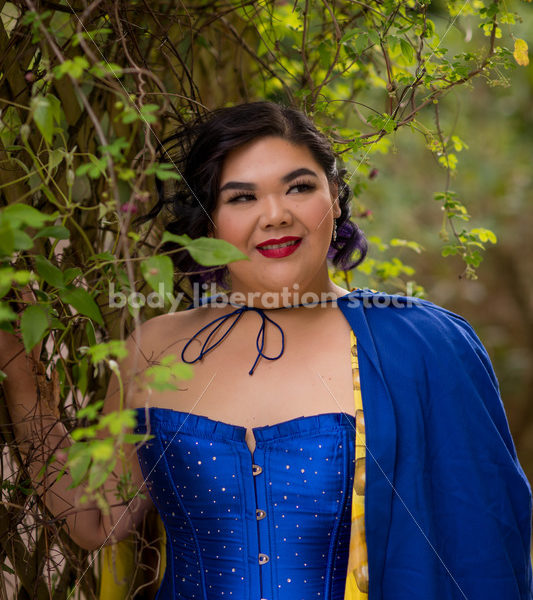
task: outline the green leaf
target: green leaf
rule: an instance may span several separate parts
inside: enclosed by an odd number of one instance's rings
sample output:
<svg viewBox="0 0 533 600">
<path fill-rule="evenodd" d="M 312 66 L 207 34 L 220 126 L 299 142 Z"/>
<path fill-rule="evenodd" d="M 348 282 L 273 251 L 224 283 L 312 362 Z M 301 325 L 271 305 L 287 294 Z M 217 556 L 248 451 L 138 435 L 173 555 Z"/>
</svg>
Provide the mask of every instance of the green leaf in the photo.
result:
<svg viewBox="0 0 533 600">
<path fill-rule="evenodd" d="M 106 415 L 101 418 L 100 423 L 101 427 L 108 427 L 110 433 L 114 436 L 121 434 L 124 430 L 133 429 L 136 424 L 136 415 L 135 411 L 131 409 L 115 411 Z"/>
<path fill-rule="evenodd" d="M 172 260 L 167 256 L 161 255 L 157 255 L 148 258 L 141 263 L 141 272 L 144 278 L 153 290 L 162 296 L 166 302 L 168 299 L 168 294 L 172 295 L 173 289 L 173 265 Z"/>
<path fill-rule="evenodd" d="M 75 381 L 75 385 L 82 395 L 85 396 L 87 390 L 88 384 L 88 366 L 89 364 L 87 358 L 83 358 L 80 360 L 78 360 L 77 364 L 73 365 L 73 373 Z M 91 323 L 91 321 L 87 321 L 87 323 Z"/>
<path fill-rule="evenodd" d="M 37 255 L 35 258 L 36 269 L 41 278 L 53 287 L 61 288 L 65 287 L 62 271 L 43 256 Z"/>
<path fill-rule="evenodd" d="M 18 228 L 24 225 L 34 228 L 40 228 L 45 222 L 53 220 L 58 216 L 57 212 L 50 215 L 42 213 L 33 207 L 20 203 L 12 204 L 2 210 L 2 216 L 9 221 L 13 228 Z"/>
<path fill-rule="evenodd" d="M 193 259 L 201 265 L 206 266 L 215 266 L 222 265 L 240 260 L 249 260 L 248 256 L 240 251 L 236 247 L 224 240 L 205 237 L 193 239 L 186 247 Z"/>
<path fill-rule="evenodd" d="M 150 124 L 157 122 L 157 117 L 153 113 L 159 110 L 159 106 L 154 104 L 145 104 L 140 109 L 140 114 L 142 118 L 145 122 Z"/>
<path fill-rule="evenodd" d="M 14 230 L 14 246 L 16 250 L 30 250 L 33 246 L 33 241 L 28 234 L 23 231 L 19 230 Z"/>
<path fill-rule="evenodd" d="M 79 485 L 83 480 L 87 472 L 91 462 L 91 458 L 89 446 L 87 442 L 77 442 L 68 448 L 68 458 L 66 466 L 72 478 L 72 483 L 67 489 L 71 489 Z"/>
<path fill-rule="evenodd" d="M 12 228 L 10 223 L 5 219 L 0 212 L 0 255 L 10 256 L 14 252 L 15 246 L 15 241 L 14 232 Z"/>
<path fill-rule="evenodd" d="M 217 266 L 240 260 L 249 260 L 248 256 L 226 241 L 208 237 L 203 237 L 192 239 L 186 235 L 176 235 L 169 232 L 165 232 L 162 239 L 162 243 L 170 241 L 183 245 L 187 250 L 195 261 L 204 266 Z"/>
<path fill-rule="evenodd" d="M 456 135 L 451 135 L 451 140 L 454 146 L 454 150 L 458 152 L 462 151 L 463 149 L 467 149 L 469 148 L 467 144 Z"/>
<path fill-rule="evenodd" d="M 140 119 L 140 114 L 136 107 L 126 106 L 123 111 L 121 115 L 122 122 L 125 124 L 130 124 Z"/>
<path fill-rule="evenodd" d="M 474 228 L 469 232 L 473 235 L 478 237 L 481 242 L 489 242 L 495 244 L 497 243 L 497 238 L 494 232 L 488 229 L 484 228 Z"/>
<path fill-rule="evenodd" d="M 458 252 L 458 247 L 456 246 L 451 245 L 447 245 L 442 248 L 441 253 L 443 257 L 449 256 L 452 255 L 456 255 Z"/>
<path fill-rule="evenodd" d="M 89 70 L 89 72 L 97 77 L 103 77 L 107 75 L 110 75 L 115 78 L 123 76 L 123 68 L 119 65 L 115 63 L 110 62 L 100 61 L 92 66 Z"/>
<path fill-rule="evenodd" d="M 388 249 L 389 245 L 382 241 L 383 240 L 379 237 L 374 235 L 368 237 L 368 241 L 374 246 L 377 247 L 380 252 L 383 252 Z"/>
<path fill-rule="evenodd" d="M 396 123 L 393 117 L 386 113 L 380 115 L 376 114 L 367 117 L 368 122 L 372 125 L 379 131 L 383 130 L 387 133 L 392 133 L 396 127 Z"/>
<path fill-rule="evenodd" d="M 87 322 L 86 320 L 86 333 L 88 342 L 90 346 L 96 345 L 96 336 L 94 328 L 92 321 L 88 320 Z"/>
<path fill-rule="evenodd" d="M 407 247 L 411 249 L 417 253 L 420 254 L 423 248 L 420 244 L 414 241 L 395 238 L 390 240 L 390 245 L 394 247 Z"/>
<path fill-rule="evenodd" d="M 49 152 L 48 161 L 48 169 L 51 173 L 62 161 L 65 155 L 64 150 L 60 149 L 54 149 Z"/>
<path fill-rule="evenodd" d="M 403 38 L 400 38 L 400 45 L 401 51 L 404 57 L 408 63 L 412 63 L 414 56 L 414 50 L 412 46 L 408 41 Z"/>
<path fill-rule="evenodd" d="M 355 37 L 360 33 L 360 30 L 356 28 L 348 30 L 344 33 L 340 41 L 341 45 L 351 40 Z"/>
<path fill-rule="evenodd" d="M 63 273 L 63 277 L 65 284 L 66 285 L 67 285 L 72 282 L 75 278 L 81 276 L 82 272 L 80 268 L 78 267 L 67 268 Z"/>
<path fill-rule="evenodd" d="M 70 235 L 69 230 L 65 227 L 61 225 L 55 225 L 42 228 L 34 237 L 34 239 L 45 237 L 51 237 L 56 239 L 63 240 L 69 239 Z"/>
<path fill-rule="evenodd" d="M 20 269 L 15 272 L 13 276 L 13 281 L 19 285 L 24 286 L 28 284 L 33 278 L 32 272 L 24 269 Z"/>
<path fill-rule="evenodd" d="M 101 154 L 105 154 L 107 151 L 114 159 L 121 160 L 123 157 L 123 150 L 127 149 L 129 145 L 126 139 L 122 137 L 119 137 L 110 144 L 106 146 L 99 145 L 98 148 Z"/>
<path fill-rule="evenodd" d="M 369 40 L 368 34 L 366 32 L 361 34 L 356 38 L 354 45 L 355 50 L 358 54 L 362 54 L 366 48 L 370 45 Z"/>
<path fill-rule="evenodd" d="M 90 65 L 87 59 L 83 56 L 76 56 L 72 59 L 66 59 L 63 63 L 59 65 L 54 68 L 54 74 L 57 79 L 61 79 L 65 74 L 67 74 L 76 79 L 79 79 L 83 74 L 84 70 L 88 69 Z"/>
<path fill-rule="evenodd" d="M 156 436 L 151 435 L 147 436 L 148 435 L 138 434 L 125 434 L 122 439 L 124 443 L 129 444 L 135 444 L 140 443 L 144 441 L 149 441 L 147 440 L 152 439 Z"/>
<path fill-rule="evenodd" d="M 47 94 L 46 98 L 47 98 L 50 104 L 51 109 L 53 118 L 56 123 L 60 124 L 61 121 L 62 109 L 60 100 L 53 94 Z"/>
<path fill-rule="evenodd" d="M 71 436 L 75 441 L 79 441 L 85 438 L 90 439 L 95 438 L 97 434 L 97 429 L 94 425 L 90 427 L 81 427 L 76 429 L 71 432 Z"/>
<path fill-rule="evenodd" d="M 464 259 L 467 264 L 472 266 L 477 267 L 479 266 L 483 259 L 483 257 L 479 251 L 475 250 L 471 254 L 464 256 Z"/>
<path fill-rule="evenodd" d="M 66 326 L 57 318 L 53 316 L 52 315 L 50 325 L 50 329 L 61 330 L 59 331 L 64 331 L 66 330 Z"/>
<path fill-rule="evenodd" d="M 333 46 L 331 41 L 327 39 L 321 41 L 316 50 L 319 56 L 319 63 L 323 68 L 327 68 L 333 59 Z"/>
<path fill-rule="evenodd" d="M 394 53 L 398 47 L 400 43 L 400 39 L 398 36 L 394 35 L 388 35 L 386 38 L 387 43 L 391 51 Z"/>
<path fill-rule="evenodd" d="M 17 317 L 16 313 L 15 313 L 7 303 L 2 302 L 0 305 L 0 323 L 8 321 L 15 321 Z"/>
<path fill-rule="evenodd" d="M 75 172 L 77 176 L 88 175 L 91 179 L 96 179 L 105 174 L 106 171 L 107 161 L 105 157 L 98 158 L 90 153 L 88 157 L 91 162 L 80 165 L 77 167 Z"/>
<path fill-rule="evenodd" d="M 185 246 L 191 242 L 192 238 L 185 234 L 181 235 L 178 235 L 165 231 L 161 239 L 161 243 L 163 244 L 167 242 L 174 242 L 180 245 Z"/>
<path fill-rule="evenodd" d="M 7 267 L 5 268 L 0 268 L 0 298 L 4 297 L 12 287 L 12 283 L 15 278 L 15 270 L 11 267 Z"/>
<path fill-rule="evenodd" d="M 34 348 L 36 344 L 42 340 L 49 327 L 49 321 L 47 313 L 41 305 L 30 305 L 23 311 L 21 318 L 21 329 L 24 346 L 27 353 L 28 353 Z"/>
<path fill-rule="evenodd" d="M 85 289 L 68 285 L 68 288 L 60 290 L 59 296 L 66 303 L 71 305 L 81 314 L 88 317 L 101 325 L 105 324 L 98 306 L 92 297 Z"/>
<path fill-rule="evenodd" d="M 54 119 L 54 110 L 49 97 L 39 95 L 32 98 L 30 104 L 33 119 L 43 137 L 47 144 L 51 144 L 53 139 Z"/>
<path fill-rule="evenodd" d="M 122 340 L 111 340 L 111 341 L 94 345 L 84 349 L 91 359 L 92 364 L 96 364 L 113 356 L 120 360 L 126 357 L 128 354 L 126 347 L 126 342 Z"/>
<path fill-rule="evenodd" d="M 175 390 L 177 386 L 176 380 L 187 380 L 192 378 L 193 372 L 191 365 L 178 361 L 177 356 L 170 354 L 161 359 L 160 364 L 150 367 L 145 371 L 146 377 L 151 378 L 149 386 L 159 391 L 170 390 Z"/>
<path fill-rule="evenodd" d="M 118 177 L 122 180 L 125 181 L 129 181 L 135 178 L 136 174 L 134 170 L 129 168 L 117 168 Z"/>
<path fill-rule="evenodd" d="M 97 417 L 101 408 L 102 408 L 105 401 L 101 400 L 90 404 L 82 408 L 77 411 L 76 415 L 78 419 L 86 418 L 90 420 L 95 420 Z"/>
<path fill-rule="evenodd" d="M 90 448 L 91 456 L 94 461 L 109 461 L 113 457 L 114 451 L 114 440 L 111 438 L 103 440 L 96 440 L 90 443 Z"/>
<path fill-rule="evenodd" d="M 173 164 L 167 163 L 155 163 L 146 170 L 146 174 L 150 175 L 154 174 L 156 177 L 162 181 L 168 180 L 170 179 L 181 180 L 180 174 L 176 172 L 176 168 Z"/>
<path fill-rule="evenodd" d="M 105 482 L 110 474 L 113 470 L 116 463 L 116 458 L 113 458 L 109 463 L 102 461 L 95 462 L 91 467 L 89 474 L 88 486 L 89 490 L 93 491 L 102 486 Z"/>
<path fill-rule="evenodd" d="M 368 32 L 368 37 L 369 35 L 370 40 L 373 44 L 378 45 L 380 44 L 380 37 L 378 32 L 374 29 L 370 29 Z"/>
</svg>

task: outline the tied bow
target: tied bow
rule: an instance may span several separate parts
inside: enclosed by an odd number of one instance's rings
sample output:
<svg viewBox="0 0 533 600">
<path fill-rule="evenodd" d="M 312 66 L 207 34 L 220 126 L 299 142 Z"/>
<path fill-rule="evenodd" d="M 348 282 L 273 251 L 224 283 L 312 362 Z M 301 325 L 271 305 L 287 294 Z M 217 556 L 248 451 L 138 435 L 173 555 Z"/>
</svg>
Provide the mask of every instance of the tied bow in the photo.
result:
<svg viewBox="0 0 533 600">
<path fill-rule="evenodd" d="M 215 319 L 200 329 L 187 343 L 182 350 L 181 357 L 182 361 L 186 363 L 191 364 L 201 360 L 206 354 L 218 346 L 230 332 L 242 316 L 245 311 L 255 311 L 261 316 L 262 322 L 256 340 L 256 346 L 258 354 L 248 375 L 252 375 L 259 360 L 262 357 L 268 360 L 276 360 L 280 358 L 284 351 L 284 334 L 282 328 L 273 320 L 267 316 L 262 308 L 243 305 L 231 312 Z M 266 323 L 267 321 L 277 327 L 281 334 L 281 350 L 277 356 L 268 356 L 263 352 L 264 348 Z M 205 330 L 218 322 L 219 322 L 208 335 L 198 355 L 192 360 L 185 359 L 185 353 L 189 345 Z M 234 318 L 233 322 L 220 339 L 210 345 L 211 340 L 218 330 L 232 317 Z"/>
</svg>

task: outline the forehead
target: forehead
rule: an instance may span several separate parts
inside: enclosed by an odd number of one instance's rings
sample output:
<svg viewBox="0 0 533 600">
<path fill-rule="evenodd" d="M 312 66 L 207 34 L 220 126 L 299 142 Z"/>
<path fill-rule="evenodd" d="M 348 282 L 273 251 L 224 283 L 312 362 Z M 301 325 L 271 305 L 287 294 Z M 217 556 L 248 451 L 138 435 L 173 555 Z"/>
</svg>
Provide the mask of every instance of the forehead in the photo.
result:
<svg viewBox="0 0 533 600">
<path fill-rule="evenodd" d="M 299 167 L 307 167 L 315 171 L 319 175 L 324 173 L 307 146 L 296 144 L 279 137 L 263 137 L 247 143 L 231 151 L 225 158 L 221 173 L 220 186 L 231 180 L 236 180 L 244 182 L 259 182 L 273 177 L 278 179 L 287 173 Z"/>
</svg>

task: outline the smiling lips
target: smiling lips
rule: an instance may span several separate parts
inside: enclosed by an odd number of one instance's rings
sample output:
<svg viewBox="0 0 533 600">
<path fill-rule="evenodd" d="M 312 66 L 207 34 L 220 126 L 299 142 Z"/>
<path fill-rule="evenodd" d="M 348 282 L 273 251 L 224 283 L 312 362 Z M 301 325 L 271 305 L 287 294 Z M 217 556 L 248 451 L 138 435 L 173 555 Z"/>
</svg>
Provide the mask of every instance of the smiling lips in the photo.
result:
<svg viewBox="0 0 533 600">
<path fill-rule="evenodd" d="M 293 236 L 287 236 L 279 239 L 269 239 L 256 246 L 257 250 L 264 256 L 270 258 L 282 258 L 288 256 L 294 252 L 295 252 L 301 243 L 302 238 Z"/>
</svg>

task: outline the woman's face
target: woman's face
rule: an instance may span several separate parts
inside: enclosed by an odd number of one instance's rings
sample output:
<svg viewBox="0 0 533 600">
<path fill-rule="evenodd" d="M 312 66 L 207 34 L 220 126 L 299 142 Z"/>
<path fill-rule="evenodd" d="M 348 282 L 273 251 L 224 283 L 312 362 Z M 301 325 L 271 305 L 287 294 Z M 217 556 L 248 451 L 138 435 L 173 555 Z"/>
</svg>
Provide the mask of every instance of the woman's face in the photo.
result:
<svg viewBox="0 0 533 600">
<path fill-rule="evenodd" d="M 306 146 L 297 145 L 278 137 L 267 137 L 254 140 L 234 150 L 226 157 L 221 174 L 220 191 L 212 218 L 215 226 L 214 237 L 226 240 L 248 255 L 250 261 L 238 261 L 228 265 L 233 291 L 250 292 L 281 292 L 284 288 L 292 292 L 296 283 L 300 294 L 305 291 L 322 292 L 330 287 L 326 259 L 332 235 L 333 219 L 339 217 L 341 213 L 336 196 L 337 190 L 331 187 L 322 168 L 315 160 Z"/>
</svg>

